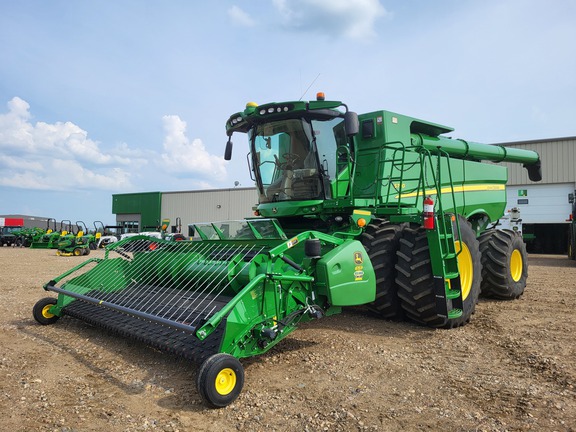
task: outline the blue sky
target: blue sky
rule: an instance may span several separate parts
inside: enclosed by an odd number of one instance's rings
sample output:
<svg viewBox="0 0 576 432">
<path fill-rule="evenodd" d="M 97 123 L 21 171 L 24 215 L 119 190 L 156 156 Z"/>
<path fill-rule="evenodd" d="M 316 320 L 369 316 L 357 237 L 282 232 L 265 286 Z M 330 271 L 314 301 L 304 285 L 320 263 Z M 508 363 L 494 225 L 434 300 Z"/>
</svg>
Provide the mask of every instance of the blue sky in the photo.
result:
<svg viewBox="0 0 576 432">
<path fill-rule="evenodd" d="M 191 190 L 252 185 L 246 163 L 246 137 L 234 135 L 234 159 L 228 163 L 222 160 L 226 138 L 224 124 L 230 114 L 242 110 L 249 101 L 260 103 L 314 98 L 318 90 L 360 113 L 384 109 L 455 127 L 454 137 L 488 143 L 571 136 L 576 134 L 576 2 L 572 0 L 535 1 L 531 0 L 248 0 L 207 2 L 174 0 L 159 2 L 147 0 L 91 1 L 4 0 L 0 2 L 0 214 L 25 214 L 73 220 L 115 222 L 111 211 L 112 193 Z"/>
</svg>

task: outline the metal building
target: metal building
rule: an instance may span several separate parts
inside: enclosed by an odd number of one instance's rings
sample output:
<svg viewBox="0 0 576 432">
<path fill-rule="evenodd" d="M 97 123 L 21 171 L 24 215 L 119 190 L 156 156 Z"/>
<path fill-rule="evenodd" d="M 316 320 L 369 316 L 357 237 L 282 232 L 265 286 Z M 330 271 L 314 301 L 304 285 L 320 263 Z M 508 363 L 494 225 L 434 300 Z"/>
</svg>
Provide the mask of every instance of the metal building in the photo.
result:
<svg viewBox="0 0 576 432">
<path fill-rule="evenodd" d="M 232 220 L 238 220 L 254 216 L 253 209 L 258 200 L 256 188 L 233 188 L 229 189 L 222 189 L 176 192 L 163 192 L 162 197 L 161 216 L 170 219 L 173 231 L 175 221 L 180 218 L 182 225 L 182 233 L 187 234 L 187 225 L 194 222 L 208 222 Z"/>
<path fill-rule="evenodd" d="M 571 212 L 570 196 L 574 194 L 576 187 L 576 137 L 561 138 L 525 141 L 499 144 L 508 147 L 513 147 L 531 150 L 538 152 L 542 161 L 542 168 L 543 178 L 541 182 L 531 182 L 528 178 L 526 170 L 519 164 L 507 164 L 509 176 L 507 187 L 507 196 L 508 208 L 516 207 L 520 210 L 523 223 L 523 231 L 527 238 L 528 250 L 533 252 L 562 253 L 566 252 L 568 233 L 568 222 Z"/>
<path fill-rule="evenodd" d="M 233 188 L 229 189 L 220 189 L 172 192 L 150 192 L 113 195 L 112 213 L 116 214 L 116 222 L 123 232 L 135 232 L 159 229 L 163 220 L 168 219 L 170 223 L 169 232 L 181 232 L 187 236 L 187 225 L 196 222 L 207 222 L 242 219 L 253 215 L 253 208 L 257 203 L 257 197 L 256 188 Z"/>
</svg>

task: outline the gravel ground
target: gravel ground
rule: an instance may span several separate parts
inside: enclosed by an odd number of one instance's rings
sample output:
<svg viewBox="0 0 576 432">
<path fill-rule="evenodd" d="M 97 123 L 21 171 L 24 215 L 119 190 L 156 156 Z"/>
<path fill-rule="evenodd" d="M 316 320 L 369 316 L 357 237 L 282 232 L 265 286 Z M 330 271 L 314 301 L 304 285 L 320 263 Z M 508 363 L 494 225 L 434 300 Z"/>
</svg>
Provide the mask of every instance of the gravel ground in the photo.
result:
<svg viewBox="0 0 576 432">
<path fill-rule="evenodd" d="M 519 300 L 506 302 L 481 299 L 470 325 L 453 330 L 433 330 L 406 323 L 392 323 L 376 319 L 361 308 L 348 309 L 344 313 L 304 325 L 264 356 L 243 361 L 247 379 L 241 396 L 224 410 L 205 409 L 195 389 L 196 367 L 177 358 L 101 331 L 69 316 L 50 326 L 39 326 L 30 313 L 35 301 L 47 295 L 40 286 L 86 257 L 56 257 L 54 250 L 0 248 L 0 297 L 6 309 L 0 320 L 0 409 L 3 430 L 12 431 L 251 431 L 406 431 L 434 430 L 453 431 L 576 431 L 576 314 L 576 264 L 563 256 L 529 255 L 530 272 L 527 290 Z M 95 250 L 89 257 L 103 253 Z"/>
</svg>

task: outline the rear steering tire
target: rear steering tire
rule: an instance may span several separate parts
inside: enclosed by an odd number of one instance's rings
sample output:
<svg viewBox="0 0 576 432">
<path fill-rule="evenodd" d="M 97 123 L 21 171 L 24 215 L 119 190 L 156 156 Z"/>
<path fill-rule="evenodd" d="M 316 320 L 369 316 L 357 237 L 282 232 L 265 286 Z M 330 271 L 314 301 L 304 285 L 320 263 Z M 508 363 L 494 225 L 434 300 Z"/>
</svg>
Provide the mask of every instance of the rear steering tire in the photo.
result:
<svg viewBox="0 0 576 432">
<path fill-rule="evenodd" d="M 482 257 L 482 281 L 481 290 L 483 295 L 504 300 L 517 299 L 523 294 L 528 276 L 528 264 L 526 248 L 521 236 L 512 230 L 500 230 L 492 229 L 484 232 L 479 238 Z"/>
<path fill-rule="evenodd" d="M 456 240 L 456 250 L 463 250 L 458 256 L 458 264 L 460 275 L 463 305 L 462 315 L 457 318 L 449 318 L 438 315 L 429 247 L 426 230 L 421 227 L 413 227 L 405 229 L 400 242 L 400 248 L 398 252 L 397 276 L 398 294 L 407 317 L 417 323 L 436 328 L 452 328 L 464 325 L 468 322 L 475 310 L 480 291 L 481 273 L 481 261 L 478 241 L 469 222 L 459 216 L 461 238 Z"/>
<path fill-rule="evenodd" d="M 198 391 L 204 402 L 211 408 L 219 408 L 227 406 L 235 400 L 241 392 L 244 382 L 244 370 L 242 365 L 239 360 L 229 354 L 219 353 L 213 355 L 204 361 L 199 370 L 197 380 L 197 385 Z"/>
<path fill-rule="evenodd" d="M 41 299 L 34 305 L 32 313 L 35 320 L 39 323 L 43 325 L 47 325 L 55 323 L 60 317 L 51 313 L 50 314 L 50 309 L 53 305 L 57 304 L 57 300 L 51 297 L 47 297 Z"/>
<path fill-rule="evenodd" d="M 376 278 L 376 296 L 375 301 L 369 304 L 369 309 L 384 319 L 395 320 L 403 320 L 404 314 L 398 294 L 396 279 L 396 273 L 397 253 L 402 232 L 409 224 L 403 224 L 397 225 L 382 219 L 375 219 L 367 226 L 361 237 L 361 241 L 367 252 L 374 269 Z"/>
</svg>

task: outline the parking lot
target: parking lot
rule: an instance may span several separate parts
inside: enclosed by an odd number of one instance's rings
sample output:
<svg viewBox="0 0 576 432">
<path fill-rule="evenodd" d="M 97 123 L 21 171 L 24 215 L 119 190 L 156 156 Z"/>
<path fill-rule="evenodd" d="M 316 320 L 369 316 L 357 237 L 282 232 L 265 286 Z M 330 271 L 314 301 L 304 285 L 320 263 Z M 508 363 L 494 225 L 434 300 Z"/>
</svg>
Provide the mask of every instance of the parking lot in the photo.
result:
<svg viewBox="0 0 576 432">
<path fill-rule="evenodd" d="M 348 430 L 391 431 L 437 430 L 452 431 L 572 431 L 576 429 L 576 297 L 576 263 L 558 255 L 529 255 L 529 281 L 524 295 L 516 301 L 481 300 L 469 325 L 453 330 L 434 330 L 403 322 L 393 323 L 377 319 L 362 308 L 347 309 L 344 313 L 304 325 L 266 355 L 243 361 L 247 377 L 242 394 L 231 406 L 217 411 L 204 408 L 195 389 L 195 366 L 132 341 L 111 335 L 67 316 L 51 326 L 39 326 L 32 318 L 31 309 L 37 300 L 50 294 L 41 290 L 44 283 L 81 261 L 103 253 L 95 250 L 89 257 L 58 257 L 53 250 L 35 250 L 0 247 L 0 295 L 5 309 L 0 320 L 0 411 L 4 430 L 17 431 L 259 431 Z"/>
</svg>

